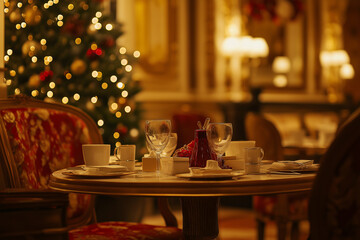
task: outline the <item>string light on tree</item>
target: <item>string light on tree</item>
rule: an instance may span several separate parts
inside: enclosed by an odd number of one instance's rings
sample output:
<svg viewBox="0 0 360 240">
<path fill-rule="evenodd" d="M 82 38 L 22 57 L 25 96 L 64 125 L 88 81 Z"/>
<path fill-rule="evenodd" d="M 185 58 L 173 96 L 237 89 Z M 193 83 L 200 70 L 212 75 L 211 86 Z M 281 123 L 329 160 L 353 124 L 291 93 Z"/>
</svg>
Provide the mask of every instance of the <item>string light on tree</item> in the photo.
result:
<svg viewBox="0 0 360 240">
<path fill-rule="evenodd" d="M 101 119 L 99 119 L 97 123 L 99 127 L 102 127 L 104 125 L 104 121 Z"/>
<path fill-rule="evenodd" d="M 47 97 L 50 98 L 52 98 L 54 94 L 53 93 L 52 91 L 48 91 L 47 93 Z"/>
<path fill-rule="evenodd" d="M 121 135 L 117 132 L 113 132 L 115 133 L 113 135 L 114 139 L 118 139 L 120 136 Z"/>
<path fill-rule="evenodd" d="M 62 103 L 67 104 L 69 101 L 68 97 L 63 97 L 62 99 Z"/>
<path fill-rule="evenodd" d="M 98 98 L 99 97 L 95 96 L 91 98 L 91 102 L 94 104 L 97 103 L 98 99 Z"/>
<path fill-rule="evenodd" d="M 119 82 L 118 81 L 117 86 L 119 89 L 124 89 L 125 86 L 126 85 L 121 82 Z"/>
<path fill-rule="evenodd" d="M 133 55 L 135 58 L 139 58 L 140 56 L 140 51 L 134 51 Z"/>
<path fill-rule="evenodd" d="M 110 80 L 112 83 L 116 83 L 117 81 L 117 77 L 114 75 L 113 74 L 110 78 Z"/>
<path fill-rule="evenodd" d="M 75 93 L 73 97 L 75 101 L 81 100 L 80 99 L 80 94 L 76 93 Z"/>
<path fill-rule="evenodd" d="M 56 0 L 36 1 L 32 0 L 22 1 L 14 1 L 4 0 L 4 9 L 6 25 L 5 55 L 4 59 L 7 70 L 5 77 L 9 92 L 17 94 L 23 93 L 34 97 L 78 106 L 88 113 L 98 124 L 100 119 L 104 122 L 98 126 L 106 143 L 119 144 L 135 144 L 134 134 L 130 134 L 129 129 L 139 129 L 139 112 L 136 104 L 130 104 L 132 99 L 140 90 L 136 82 L 132 82 L 131 75 L 133 68 L 133 63 L 140 55 L 139 51 L 131 52 L 123 46 L 117 46 L 116 41 L 124 32 L 120 23 L 103 11 L 101 1 L 82 0 L 78 1 L 62 1 Z M 104 109 L 104 103 L 108 103 L 108 107 Z M 120 118 L 122 125 L 118 125 Z"/>
</svg>

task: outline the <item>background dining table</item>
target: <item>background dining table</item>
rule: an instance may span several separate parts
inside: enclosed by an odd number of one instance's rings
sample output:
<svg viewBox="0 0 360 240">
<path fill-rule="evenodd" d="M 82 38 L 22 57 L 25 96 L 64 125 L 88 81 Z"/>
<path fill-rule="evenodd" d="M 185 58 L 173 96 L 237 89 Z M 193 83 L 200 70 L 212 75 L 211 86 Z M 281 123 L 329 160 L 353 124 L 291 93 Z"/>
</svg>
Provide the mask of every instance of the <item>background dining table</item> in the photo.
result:
<svg viewBox="0 0 360 240">
<path fill-rule="evenodd" d="M 314 173 L 288 174 L 274 174 L 266 173 L 254 175 L 245 175 L 241 174 L 235 178 L 213 179 L 193 179 L 185 174 L 184 177 L 170 176 L 162 176 L 158 177 L 145 174 L 141 172 L 134 174 L 117 177 L 91 178 L 87 177 L 77 177 L 66 175 L 67 169 L 63 169 L 52 173 L 49 184 L 52 189 L 64 192 L 70 192 L 124 196 L 142 196 L 165 197 L 180 197 L 182 206 L 183 222 L 183 234 L 185 239 L 214 239 L 219 235 L 218 218 L 218 214 L 219 200 L 221 196 L 245 196 L 269 194 L 277 194 L 293 192 L 306 191 L 311 189 L 315 175 Z"/>
</svg>

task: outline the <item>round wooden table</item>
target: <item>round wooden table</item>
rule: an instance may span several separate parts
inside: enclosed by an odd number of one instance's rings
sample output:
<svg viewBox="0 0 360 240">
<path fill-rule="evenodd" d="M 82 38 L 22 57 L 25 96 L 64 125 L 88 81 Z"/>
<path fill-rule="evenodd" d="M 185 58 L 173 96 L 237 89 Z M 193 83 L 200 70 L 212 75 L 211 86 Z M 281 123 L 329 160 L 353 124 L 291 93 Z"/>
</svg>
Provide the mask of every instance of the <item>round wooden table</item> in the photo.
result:
<svg viewBox="0 0 360 240">
<path fill-rule="evenodd" d="M 142 173 L 113 178 L 96 178 L 72 177 L 64 175 L 63 172 L 68 170 L 63 169 L 53 173 L 50 179 L 49 185 L 51 189 L 68 192 L 128 196 L 150 196 L 181 197 L 183 220 L 183 233 L 185 239 L 215 239 L 218 235 L 219 231 L 218 224 L 218 209 L 220 196 L 236 196 L 253 195 L 274 194 L 304 191 L 310 190 L 312 186 L 315 174 L 311 173 L 295 175 L 269 174 L 253 175 L 244 175 L 235 179 L 213 180 L 196 180 L 171 176 L 153 177 L 141 174 Z"/>
</svg>

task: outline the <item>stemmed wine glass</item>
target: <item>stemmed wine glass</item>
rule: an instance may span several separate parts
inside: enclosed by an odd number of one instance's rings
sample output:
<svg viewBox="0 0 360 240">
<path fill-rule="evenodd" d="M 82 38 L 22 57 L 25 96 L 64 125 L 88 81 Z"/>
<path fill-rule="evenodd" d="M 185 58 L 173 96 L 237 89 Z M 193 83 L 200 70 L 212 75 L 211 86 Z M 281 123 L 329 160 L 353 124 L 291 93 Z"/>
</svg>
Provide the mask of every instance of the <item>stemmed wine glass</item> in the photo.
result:
<svg viewBox="0 0 360 240">
<path fill-rule="evenodd" d="M 169 141 L 171 129 L 171 121 L 169 120 L 147 120 L 145 123 L 145 130 L 146 138 L 147 142 L 152 150 L 156 153 L 156 171 L 158 175 L 160 172 L 160 155 L 168 143 Z"/>
<path fill-rule="evenodd" d="M 217 156 L 217 160 L 219 164 L 219 166 L 222 166 L 221 156 L 222 156 L 229 145 L 231 141 L 233 132 L 232 124 L 230 123 L 211 123 L 207 126 L 206 130 L 206 134 L 210 147 L 212 150 Z"/>
<path fill-rule="evenodd" d="M 177 146 L 177 133 L 170 133 L 170 135 L 168 143 L 161 153 L 161 156 L 166 157 L 171 157 L 171 156 L 175 150 Z"/>
</svg>

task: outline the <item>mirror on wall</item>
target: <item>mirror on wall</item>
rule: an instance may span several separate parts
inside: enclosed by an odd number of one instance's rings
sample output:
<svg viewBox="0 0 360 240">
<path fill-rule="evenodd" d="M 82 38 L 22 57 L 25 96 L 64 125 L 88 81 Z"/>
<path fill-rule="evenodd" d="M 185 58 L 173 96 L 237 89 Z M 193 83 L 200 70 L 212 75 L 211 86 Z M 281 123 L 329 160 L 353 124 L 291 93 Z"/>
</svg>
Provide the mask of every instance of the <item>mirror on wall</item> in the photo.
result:
<svg viewBox="0 0 360 240">
<path fill-rule="evenodd" d="M 254 38 L 260 38 L 265 40 L 268 46 L 268 51 L 266 56 L 258 57 L 249 57 L 245 62 L 245 67 L 249 68 L 248 73 L 249 83 L 250 87 L 261 87 L 267 89 L 301 89 L 305 87 L 306 56 L 307 40 L 307 31 L 309 31 L 306 25 L 308 14 L 308 7 L 303 0 L 283 0 L 275 1 L 242 0 L 240 5 L 243 25 L 243 33 Z"/>
<path fill-rule="evenodd" d="M 207 98 L 211 93 L 218 99 L 224 101 L 228 100 L 229 92 L 235 96 L 237 101 L 246 100 L 246 94 L 251 87 L 258 87 L 275 92 L 293 91 L 318 93 L 320 85 L 318 75 L 319 68 L 320 20 L 319 11 L 320 1 L 302 0 L 194 0 L 138 0 L 134 1 L 124 0 L 117 0 L 117 10 L 118 20 L 124 23 L 125 31 L 126 45 L 133 45 L 133 49 L 139 49 L 141 53 L 137 76 L 145 91 L 167 92 L 172 91 L 181 92 L 184 96 L 196 92 L 196 96 Z M 232 45 L 228 52 L 224 53 L 222 47 L 227 40 L 237 40 L 239 47 Z M 257 44 L 251 53 L 245 43 L 250 39 L 254 40 Z M 233 51 L 246 51 L 232 58 Z"/>
</svg>

